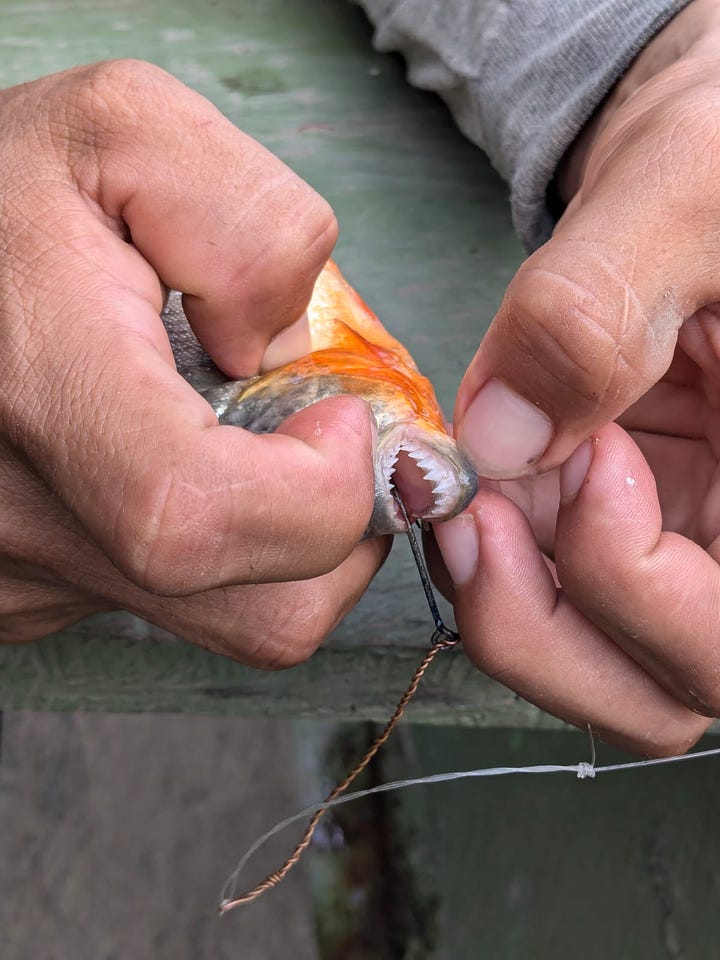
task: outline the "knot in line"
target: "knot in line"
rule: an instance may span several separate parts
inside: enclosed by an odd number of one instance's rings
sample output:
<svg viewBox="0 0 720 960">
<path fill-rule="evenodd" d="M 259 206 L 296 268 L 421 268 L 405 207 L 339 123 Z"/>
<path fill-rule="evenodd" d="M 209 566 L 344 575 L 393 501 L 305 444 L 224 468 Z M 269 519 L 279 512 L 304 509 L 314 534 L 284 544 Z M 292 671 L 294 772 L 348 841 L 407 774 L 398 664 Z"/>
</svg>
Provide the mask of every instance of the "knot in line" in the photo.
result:
<svg viewBox="0 0 720 960">
<path fill-rule="evenodd" d="M 594 763 L 582 762 L 577 763 L 577 779 L 594 779 L 596 776 L 596 771 Z"/>
<path fill-rule="evenodd" d="M 432 647 L 439 647 L 443 649 L 450 649 L 458 645 L 461 639 L 459 633 L 450 629 L 441 620 L 441 625 L 436 628 L 431 637 L 430 643 Z"/>
</svg>

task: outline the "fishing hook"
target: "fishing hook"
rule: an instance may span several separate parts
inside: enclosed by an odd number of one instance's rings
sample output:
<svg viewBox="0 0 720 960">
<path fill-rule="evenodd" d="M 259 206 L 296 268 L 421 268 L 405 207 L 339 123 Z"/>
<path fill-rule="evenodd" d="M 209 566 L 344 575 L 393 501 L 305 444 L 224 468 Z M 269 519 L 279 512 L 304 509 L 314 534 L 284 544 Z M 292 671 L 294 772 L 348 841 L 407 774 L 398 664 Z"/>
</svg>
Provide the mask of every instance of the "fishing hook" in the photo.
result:
<svg viewBox="0 0 720 960">
<path fill-rule="evenodd" d="M 391 492 L 400 510 L 406 526 L 406 532 L 428 604 L 435 627 L 431 640 L 431 645 L 438 645 L 449 648 L 455 646 L 460 640 L 460 634 L 446 625 L 441 617 L 435 597 L 430 578 L 423 556 L 406 509 L 397 489 L 392 487 Z"/>
</svg>

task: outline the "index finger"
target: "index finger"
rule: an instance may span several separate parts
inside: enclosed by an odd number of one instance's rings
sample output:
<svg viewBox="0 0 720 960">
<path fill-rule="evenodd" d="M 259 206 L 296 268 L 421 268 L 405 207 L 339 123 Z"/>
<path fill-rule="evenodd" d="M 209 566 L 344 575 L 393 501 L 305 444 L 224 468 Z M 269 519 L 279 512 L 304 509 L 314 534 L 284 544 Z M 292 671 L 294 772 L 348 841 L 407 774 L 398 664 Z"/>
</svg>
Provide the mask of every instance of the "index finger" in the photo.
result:
<svg viewBox="0 0 720 960">
<path fill-rule="evenodd" d="M 330 205 L 278 158 L 232 124 L 209 101 L 154 65 L 123 59 L 79 68 L 7 92 L 22 100 L 20 113 L 32 116 L 41 135 L 52 147 L 47 158 L 38 152 L 35 137 L 30 137 L 24 173 L 39 191 L 47 184 L 47 197 L 51 200 L 62 172 L 98 219 L 138 250 L 167 287 L 183 291 L 185 312 L 204 348 L 230 377 L 254 375 L 267 344 L 280 330 L 300 317 L 309 301 L 316 278 L 331 252 L 337 236 L 337 224 Z"/>
</svg>

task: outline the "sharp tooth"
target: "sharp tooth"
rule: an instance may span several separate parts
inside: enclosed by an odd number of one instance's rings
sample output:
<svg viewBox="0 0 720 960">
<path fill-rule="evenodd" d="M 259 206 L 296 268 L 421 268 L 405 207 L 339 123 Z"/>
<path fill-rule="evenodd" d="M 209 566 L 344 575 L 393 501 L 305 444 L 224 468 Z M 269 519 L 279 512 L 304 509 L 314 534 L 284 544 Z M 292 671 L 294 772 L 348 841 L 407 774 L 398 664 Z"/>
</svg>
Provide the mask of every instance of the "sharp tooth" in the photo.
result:
<svg viewBox="0 0 720 960">
<path fill-rule="evenodd" d="M 427 470 L 426 475 L 426 479 L 434 481 L 434 482 L 445 481 L 447 476 L 443 470 L 436 467 L 432 467 Z"/>
<path fill-rule="evenodd" d="M 444 479 L 437 483 L 433 491 L 435 495 L 440 496 L 446 496 L 450 493 L 452 485 L 452 481 L 448 478 L 449 479 Z"/>
</svg>

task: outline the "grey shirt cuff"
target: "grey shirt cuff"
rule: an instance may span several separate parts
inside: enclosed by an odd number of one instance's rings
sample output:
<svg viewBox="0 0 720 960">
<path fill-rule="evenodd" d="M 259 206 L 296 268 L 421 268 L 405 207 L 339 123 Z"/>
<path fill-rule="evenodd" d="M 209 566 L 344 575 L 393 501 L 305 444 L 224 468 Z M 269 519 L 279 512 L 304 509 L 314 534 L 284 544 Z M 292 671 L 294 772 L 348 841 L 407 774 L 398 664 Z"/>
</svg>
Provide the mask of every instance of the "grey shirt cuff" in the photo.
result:
<svg viewBox="0 0 720 960">
<path fill-rule="evenodd" d="M 510 187 L 514 224 L 527 249 L 535 249 L 548 239 L 556 222 L 547 204 L 548 189 L 560 161 L 588 119 L 643 47 L 689 0 L 429 0 L 358 0 L 376 26 L 375 45 L 381 51 L 399 50 L 406 57 L 410 83 L 437 92 L 446 100 L 462 132 L 483 149 Z"/>
</svg>

